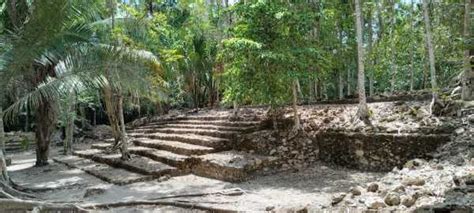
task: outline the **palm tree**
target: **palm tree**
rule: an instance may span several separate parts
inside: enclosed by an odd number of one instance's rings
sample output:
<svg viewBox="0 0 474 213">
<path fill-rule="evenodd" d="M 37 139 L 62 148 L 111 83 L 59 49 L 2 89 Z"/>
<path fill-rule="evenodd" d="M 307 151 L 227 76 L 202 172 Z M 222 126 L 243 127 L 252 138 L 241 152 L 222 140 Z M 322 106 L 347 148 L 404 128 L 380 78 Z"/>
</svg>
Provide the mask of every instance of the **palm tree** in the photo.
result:
<svg viewBox="0 0 474 213">
<path fill-rule="evenodd" d="M 11 90 L 26 87 L 26 91 L 18 101 L 6 109 L 6 118 L 13 120 L 15 114 L 27 105 L 35 109 L 37 150 L 36 166 L 43 166 L 47 164 L 51 132 L 55 128 L 57 109 L 56 103 L 61 94 L 77 90 L 79 85 L 99 88 L 105 91 L 109 88 L 115 91 L 111 95 L 119 98 L 109 100 L 105 98 L 106 105 L 115 107 L 117 111 L 112 112 L 108 111 L 109 116 L 117 119 L 122 124 L 114 136 L 125 134 L 122 105 L 123 95 L 129 94 L 133 91 L 159 91 L 155 84 L 150 83 L 150 78 L 154 78 L 161 82 L 161 77 L 156 71 L 160 69 L 157 58 L 151 53 L 128 48 L 119 43 L 106 44 L 110 39 L 101 39 L 101 33 L 96 27 L 102 24 L 111 24 L 106 20 L 97 20 L 99 10 L 95 1 L 51 0 L 40 0 L 32 2 L 33 11 L 21 31 L 8 38 L 12 45 L 9 51 L 3 54 L 2 58 L 5 63 L 3 71 L 6 77 L 0 80 L 0 84 Z M 26 82 L 21 84 L 11 84 L 15 81 Z"/>
</svg>

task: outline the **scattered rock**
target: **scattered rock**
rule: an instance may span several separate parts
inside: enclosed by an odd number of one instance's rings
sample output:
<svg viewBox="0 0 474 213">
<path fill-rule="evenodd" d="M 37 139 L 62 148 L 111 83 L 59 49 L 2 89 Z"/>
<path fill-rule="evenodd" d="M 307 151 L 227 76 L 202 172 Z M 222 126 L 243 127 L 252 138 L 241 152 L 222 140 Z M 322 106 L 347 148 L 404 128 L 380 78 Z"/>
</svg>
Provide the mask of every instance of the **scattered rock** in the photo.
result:
<svg viewBox="0 0 474 213">
<path fill-rule="evenodd" d="M 389 193 L 385 196 L 384 201 L 387 205 L 392 206 L 396 206 L 400 204 L 400 196 L 396 193 L 393 192 Z"/>
<path fill-rule="evenodd" d="M 275 207 L 273 206 L 269 206 L 265 208 L 265 211 L 271 211 L 275 209 Z"/>
<path fill-rule="evenodd" d="M 408 161 L 404 164 L 404 168 L 413 169 L 414 169 L 421 166 L 425 163 L 425 161 L 420 159 L 413 159 Z"/>
<path fill-rule="evenodd" d="M 86 198 L 99 195 L 104 194 L 106 192 L 106 188 L 104 187 L 89 187 L 91 188 L 87 188 L 83 197 L 84 198 Z"/>
<path fill-rule="evenodd" d="M 362 189 L 363 191 L 362 187 L 358 186 L 354 186 L 356 187 L 352 187 L 351 186 L 350 191 L 352 195 L 357 196 L 362 194 Z"/>
<path fill-rule="evenodd" d="M 421 186 L 425 184 L 425 180 L 422 178 L 418 176 L 414 177 L 407 177 L 402 180 L 402 183 L 407 186 Z"/>
<path fill-rule="evenodd" d="M 378 197 L 372 197 L 365 200 L 365 205 L 370 209 L 380 209 L 386 207 L 386 205 L 382 199 Z"/>
<path fill-rule="evenodd" d="M 165 176 L 161 176 L 158 180 L 158 182 L 161 182 L 169 180 L 171 177 L 170 175 L 163 175 Z"/>
<path fill-rule="evenodd" d="M 378 188 L 379 190 L 379 185 L 376 183 L 370 183 L 367 188 L 367 191 L 370 192 L 377 192 Z"/>
<path fill-rule="evenodd" d="M 414 205 L 416 201 L 416 199 L 414 197 L 406 195 L 402 195 L 404 196 L 401 196 L 401 204 L 407 207 L 410 207 Z"/>
<path fill-rule="evenodd" d="M 461 127 L 457 129 L 456 128 L 455 132 L 458 136 L 459 135 L 465 132 L 465 129 L 462 127 Z"/>
<path fill-rule="evenodd" d="M 345 198 L 346 194 L 347 193 L 338 193 L 333 195 L 331 201 L 332 199 L 331 204 L 334 205 L 335 205 L 339 203 Z"/>
<path fill-rule="evenodd" d="M 405 187 L 402 185 L 398 185 L 400 186 L 395 186 L 397 187 L 393 188 L 392 192 L 395 192 L 400 193 L 405 192 Z"/>
</svg>

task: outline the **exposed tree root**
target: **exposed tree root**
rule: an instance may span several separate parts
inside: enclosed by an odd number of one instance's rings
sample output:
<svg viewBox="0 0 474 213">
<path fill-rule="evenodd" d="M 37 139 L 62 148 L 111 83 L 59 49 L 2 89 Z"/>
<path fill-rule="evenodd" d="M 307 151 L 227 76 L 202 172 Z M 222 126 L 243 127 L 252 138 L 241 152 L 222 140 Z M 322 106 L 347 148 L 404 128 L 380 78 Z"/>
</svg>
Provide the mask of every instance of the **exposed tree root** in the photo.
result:
<svg viewBox="0 0 474 213">
<path fill-rule="evenodd" d="M 143 200 L 141 201 L 118 202 L 116 203 L 102 204 L 94 205 L 85 207 L 83 208 L 90 209 L 103 209 L 123 207 L 131 207 L 136 206 L 151 205 L 172 206 L 181 208 L 202 210 L 211 212 L 222 213 L 233 213 L 238 211 L 232 210 L 224 209 L 205 206 L 197 202 L 177 201 L 155 201 Z"/>
<path fill-rule="evenodd" d="M 24 198 L 35 198 L 35 196 L 21 191 L 14 188 L 2 181 L 0 181 L 0 197 L 5 198 L 13 199 Z"/>
<path fill-rule="evenodd" d="M 51 203 L 39 201 L 35 201 L 16 199 L 0 199 L 0 209 L 6 212 L 18 211 L 19 212 L 29 211 L 36 212 L 75 212 L 80 213 L 85 212 L 89 212 L 89 211 L 78 206 L 74 204 L 61 204 Z"/>
<path fill-rule="evenodd" d="M 59 187 L 51 187 L 33 188 L 25 187 L 17 184 L 13 182 L 11 182 L 12 187 L 17 190 L 21 192 L 30 192 L 37 193 L 50 191 L 67 189 L 83 185 L 84 184 L 76 183 Z"/>
<path fill-rule="evenodd" d="M 130 201 L 111 203 L 99 204 L 87 205 L 83 205 L 82 208 L 89 209 L 102 209 L 122 207 L 127 207 L 145 205 L 156 205 L 173 206 L 183 208 L 196 209 L 214 212 L 235 212 L 237 211 L 215 208 L 201 205 L 203 203 L 184 201 L 185 200 L 163 201 L 166 199 L 180 198 L 187 197 L 199 197 L 212 195 L 235 196 L 239 196 L 245 193 L 244 191 L 238 188 L 234 188 L 236 189 L 231 189 L 223 191 L 206 193 L 199 193 L 178 195 L 159 197 L 146 200 L 142 200 Z"/>
<path fill-rule="evenodd" d="M 187 194 L 177 195 L 167 196 L 149 199 L 149 200 L 153 200 L 168 199 L 173 198 L 192 197 L 199 197 L 213 195 L 232 196 L 239 196 L 245 193 L 242 189 L 238 188 L 233 188 L 235 189 L 231 189 L 223 191 L 206 193 L 201 193 Z"/>
</svg>

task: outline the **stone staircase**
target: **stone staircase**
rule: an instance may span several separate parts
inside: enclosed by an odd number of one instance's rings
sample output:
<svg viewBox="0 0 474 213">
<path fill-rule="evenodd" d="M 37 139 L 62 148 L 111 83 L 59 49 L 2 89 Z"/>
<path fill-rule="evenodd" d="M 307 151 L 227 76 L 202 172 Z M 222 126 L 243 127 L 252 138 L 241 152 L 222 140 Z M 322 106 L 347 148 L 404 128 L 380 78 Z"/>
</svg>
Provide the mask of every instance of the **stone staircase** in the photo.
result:
<svg viewBox="0 0 474 213">
<path fill-rule="evenodd" d="M 237 182 L 247 179 L 251 173 L 272 163 L 274 158 L 266 156 L 262 156 L 233 150 L 236 138 L 241 134 L 252 132 L 259 127 L 259 122 L 250 120 L 240 121 L 230 121 L 228 114 L 203 112 L 185 116 L 163 118 L 127 130 L 131 145 L 129 149 L 133 159 L 129 161 L 121 161 L 119 153 L 106 153 L 106 150 L 112 146 L 112 138 L 100 143 L 93 144 L 90 149 L 75 151 L 74 156 L 55 158 L 54 160 L 72 167 L 81 169 L 106 181 L 119 185 L 165 177 L 192 174 L 226 181 Z"/>
</svg>

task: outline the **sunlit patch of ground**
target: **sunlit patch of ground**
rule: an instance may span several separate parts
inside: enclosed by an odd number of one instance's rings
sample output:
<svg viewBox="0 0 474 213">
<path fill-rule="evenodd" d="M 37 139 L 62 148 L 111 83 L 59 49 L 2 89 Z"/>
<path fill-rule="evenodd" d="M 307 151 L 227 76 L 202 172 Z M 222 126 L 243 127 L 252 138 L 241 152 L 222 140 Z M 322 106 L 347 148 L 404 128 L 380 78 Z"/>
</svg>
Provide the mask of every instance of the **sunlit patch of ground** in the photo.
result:
<svg viewBox="0 0 474 213">
<path fill-rule="evenodd" d="M 216 192 L 232 188 L 240 188 L 246 192 L 239 196 L 228 196 L 218 195 L 190 198 L 181 198 L 190 201 L 194 201 L 206 205 L 220 208 L 240 210 L 264 210 L 269 207 L 278 208 L 285 208 L 311 206 L 329 206 L 332 193 L 346 190 L 352 185 L 372 181 L 382 175 L 375 173 L 368 173 L 338 168 L 334 168 L 319 164 L 300 171 L 289 171 L 260 175 L 242 183 L 231 183 L 192 175 L 178 176 L 162 182 L 156 180 L 121 186 L 109 184 L 78 169 L 73 169 L 53 162 L 48 166 L 39 168 L 32 167 L 35 155 L 30 153 L 12 155 L 14 163 L 9 169 L 13 179 L 17 184 L 31 188 L 50 188 L 54 190 L 38 193 L 39 198 L 55 201 L 66 201 L 78 203 L 107 203 L 123 201 L 129 201 L 158 198 L 165 196 Z M 96 187 L 99 186 L 106 189 L 105 193 L 95 196 L 84 198 L 85 191 L 89 187 Z M 116 210 L 144 212 L 153 212 L 156 208 L 148 207 L 141 211 L 137 211 L 141 208 L 122 208 Z"/>
</svg>

